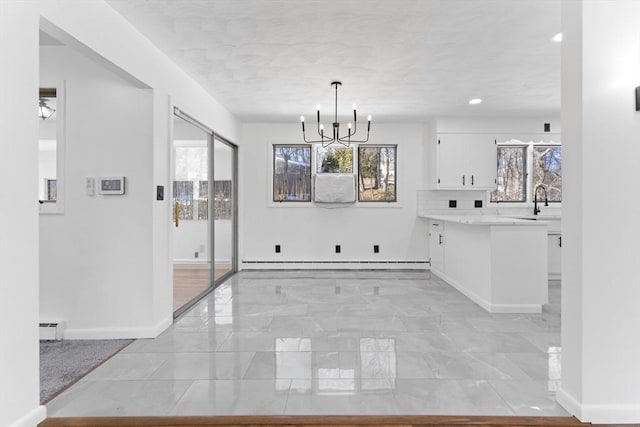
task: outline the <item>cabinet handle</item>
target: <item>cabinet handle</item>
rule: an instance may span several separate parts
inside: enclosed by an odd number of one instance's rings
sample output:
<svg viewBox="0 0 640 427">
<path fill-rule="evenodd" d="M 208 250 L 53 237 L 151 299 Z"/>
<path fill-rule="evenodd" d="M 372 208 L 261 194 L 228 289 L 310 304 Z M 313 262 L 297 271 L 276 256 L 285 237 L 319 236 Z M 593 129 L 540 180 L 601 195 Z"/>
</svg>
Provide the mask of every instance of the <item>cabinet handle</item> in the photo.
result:
<svg viewBox="0 0 640 427">
<path fill-rule="evenodd" d="M 465 183 L 465 175 L 463 175 L 462 178 L 462 184 L 464 187 Z"/>
<path fill-rule="evenodd" d="M 442 238 L 443 238 L 442 234 L 439 234 L 439 244 L 441 245 L 443 243 Z"/>
<path fill-rule="evenodd" d="M 559 236 L 558 240 L 559 242 L 559 247 L 562 247 L 562 236 Z"/>
<path fill-rule="evenodd" d="M 434 223 L 431 225 L 435 226 L 439 226 L 439 224 L 438 223 Z"/>
<path fill-rule="evenodd" d="M 471 184 L 473 187 L 474 183 L 474 175 L 472 175 L 471 178 Z"/>
</svg>

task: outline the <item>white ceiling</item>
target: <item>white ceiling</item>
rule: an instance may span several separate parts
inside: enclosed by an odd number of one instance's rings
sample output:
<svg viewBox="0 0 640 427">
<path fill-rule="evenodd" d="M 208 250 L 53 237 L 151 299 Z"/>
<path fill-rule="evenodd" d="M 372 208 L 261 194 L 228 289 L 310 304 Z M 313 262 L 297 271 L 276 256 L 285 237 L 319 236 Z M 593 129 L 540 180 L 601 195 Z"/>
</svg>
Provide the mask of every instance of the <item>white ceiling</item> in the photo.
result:
<svg viewBox="0 0 640 427">
<path fill-rule="evenodd" d="M 242 121 L 297 121 L 302 113 L 314 120 L 316 103 L 323 105 L 323 113 L 333 113 L 333 79 L 342 81 L 338 104 L 340 114 L 349 115 L 352 103 L 358 103 L 359 118 L 371 113 L 376 121 L 420 121 L 435 116 L 525 116 L 558 115 L 560 107 L 560 45 L 550 40 L 560 30 L 560 0 L 118 0 L 106 0 L 111 5 Z M 471 106 L 467 100 L 478 97 L 483 98 L 483 104 Z"/>
</svg>

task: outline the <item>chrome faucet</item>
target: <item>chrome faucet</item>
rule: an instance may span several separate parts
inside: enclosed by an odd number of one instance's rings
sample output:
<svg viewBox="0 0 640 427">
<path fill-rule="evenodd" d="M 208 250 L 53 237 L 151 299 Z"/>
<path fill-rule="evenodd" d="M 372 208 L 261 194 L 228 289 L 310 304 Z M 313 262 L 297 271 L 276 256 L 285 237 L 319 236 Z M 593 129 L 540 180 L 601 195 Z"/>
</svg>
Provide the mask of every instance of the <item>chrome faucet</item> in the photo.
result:
<svg viewBox="0 0 640 427">
<path fill-rule="evenodd" d="M 542 188 L 544 192 L 544 199 L 545 203 L 544 206 L 549 206 L 548 203 L 548 197 L 546 188 L 544 185 L 540 184 L 535 188 L 534 193 L 534 207 L 533 214 L 537 216 L 540 211 L 540 210 L 537 205 L 537 194 L 539 189 Z"/>
</svg>

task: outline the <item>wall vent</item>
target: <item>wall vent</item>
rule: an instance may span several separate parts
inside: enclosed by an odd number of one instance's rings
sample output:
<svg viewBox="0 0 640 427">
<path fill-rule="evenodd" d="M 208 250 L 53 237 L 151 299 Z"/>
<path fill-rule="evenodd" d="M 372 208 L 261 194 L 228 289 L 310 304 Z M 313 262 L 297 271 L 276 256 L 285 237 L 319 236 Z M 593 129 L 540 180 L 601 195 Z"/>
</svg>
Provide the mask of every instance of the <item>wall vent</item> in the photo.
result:
<svg viewBox="0 0 640 427">
<path fill-rule="evenodd" d="M 62 340 L 64 331 L 64 322 L 51 322 L 39 323 L 39 334 L 40 340 L 50 341 L 57 340 Z"/>
</svg>

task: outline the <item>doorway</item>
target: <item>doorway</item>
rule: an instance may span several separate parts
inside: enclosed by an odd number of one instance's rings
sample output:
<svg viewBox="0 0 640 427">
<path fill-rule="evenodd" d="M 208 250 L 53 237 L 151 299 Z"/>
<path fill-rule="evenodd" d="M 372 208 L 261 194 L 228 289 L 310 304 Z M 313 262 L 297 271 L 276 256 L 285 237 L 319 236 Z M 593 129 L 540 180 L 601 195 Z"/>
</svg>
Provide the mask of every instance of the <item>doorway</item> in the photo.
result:
<svg viewBox="0 0 640 427">
<path fill-rule="evenodd" d="M 173 178 L 172 182 L 173 238 L 173 303 L 174 317 L 179 316 L 218 284 L 237 270 L 236 251 L 237 222 L 236 171 L 237 158 L 235 145 L 217 135 L 210 129 L 175 107 L 173 119 Z"/>
</svg>

